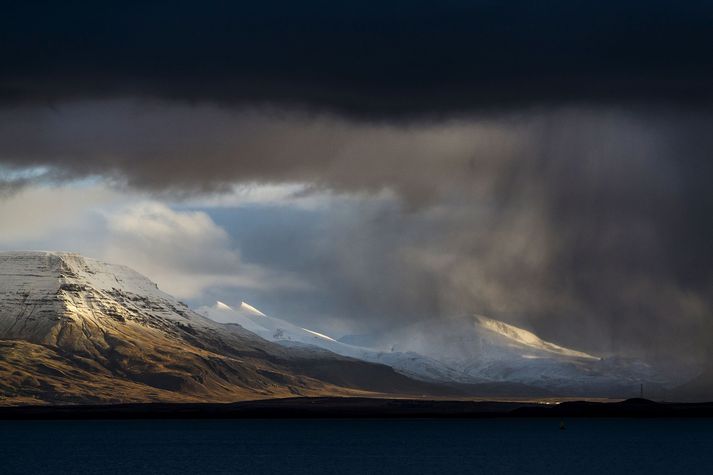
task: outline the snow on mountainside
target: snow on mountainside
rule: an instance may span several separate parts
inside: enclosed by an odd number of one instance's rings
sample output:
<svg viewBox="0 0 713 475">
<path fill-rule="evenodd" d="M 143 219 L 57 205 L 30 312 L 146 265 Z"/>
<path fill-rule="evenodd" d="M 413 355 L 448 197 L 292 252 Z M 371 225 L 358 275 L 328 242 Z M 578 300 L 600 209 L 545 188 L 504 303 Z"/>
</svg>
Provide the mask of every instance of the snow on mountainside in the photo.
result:
<svg viewBox="0 0 713 475">
<path fill-rule="evenodd" d="M 368 364 L 329 353 L 287 349 L 267 341 L 236 325 L 224 325 L 203 317 L 158 288 L 153 282 L 127 267 L 108 264 L 74 254 L 47 252 L 0 252 L 0 404 L 177 401 L 229 401 L 293 395 L 341 395 L 392 392 L 419 394 L 435 389 L 399 375 L 386 366 Z"/>
<path fill-rule="evenodd" d="M 329 350 L 335 353 L 368 361 L 386 363 L 403 374 L 429 381 L 468 383 L 501 382 L 521 383 L 548 389 L 558 389 L 574 393 L 593 391 L 600 393 L 637 386 L 640 381 L 659 382 L 651 369 L 639 362 L 602 358 L 542 340 L 532 332 L 496 320 L 481 316 L 442 320 L 414 325 L 392 332 L 354 340 L 361 344 L 350 344 L 269 316 L 243 302 L 237 311 L 219 301 L 214 307 L 200 309 L 199 312 L 217 321 L 238 324 L 266 339 L 286 345 L 309 345 Z"/>
<path fill-rule="evenodd" d="M 118 322 L 127 321 L 123 313 L 127 312 L 140 319 L 140 310 L 150 310 L 157 318 L 183 322 L 192 321 L 201 325 L 211 325 L 208 321 L 188 311 L 187 307 L 159 290 L 156 285 L 136 272 L 124 266 L 107 264 L 77 255 L 45 252 L 0 252 L 0 316 L 0 335 L 5 338 L 20 338 L 43 343 L 55 343 L 68 337 L 67 333 L 68 324 L 76 322 L 76 316 L 80 315 L 98 324 L 95 310 L 109 316 Z M 131 302 L 129 310 L 121 309 L 121 304 Z"/>
<path fill-rule="evenodd" d="M 438 362 L 414 353 L 408 353 L 382 351 L 345 344 L 321 333 L 300 327 L 283 320 L 267 316 L 260 311 L 244 302 L 236 310 L 221 302 L 217 302 L 213 307 L 205 307 L 198 309 L 199 313 L 215 321 L 228 324 L 237 324 L 267 340 L 275 342 L 287 347 L 304 346 L 311 346 L 330 351 L 337 354 L 370 362 L 385 364 L 406 375 L 429 381 L 463 382 L 468 379 L 456 371 Z"/>
<path fill-rule="evenodd" d="M 236 310 L 220 301 L 213 307 L 204 307 L 196 310 L 201 314 L 217 322 L 228 324 L 237 324 L 250 331 L 268 340 L 275 341 L 289 341 L 297 343 L 313 344 L 325 341 L 340 344 L 330 337 L 310 330 L 305 329 L 276 318 L 269 317 L 254 307 L 244 302 Z"/>
<path fill-rule="evenodd" d="M 74 254 L 43 252 L 0 252 L 0 377 L 0 399 L 23 401 L 104 402 L 162 400 L 233 400 L 249 396 L 292 393 L 274 380 L 289 381 L 289 376 L 280 374 L 280 369 L 253 358 L 251 354 L 270 351 L 269 346 L 248 332 L 221 331 L 221 326 L 197 314 L 169 295 L 160 291 L 154 283 L 126 267 L 107 264 Z"/>
<path fill-rule="evenodd" d="M 545 341 L 531 332 L 500 321 L 476 315 L 419 323 L 375 335 L 347 338 L 347 341 L 357 341 L 375 348 L 414 352 L 438 361 L 464 374 L 472 380 L 505 381 L 516 381 L 528 385 L 573 391 L 578 394 L 606 393 L 611 394 L 637 387 L 642 382 L 661 384 L 665 383 L 652 368 L 639 361 L 616 357 L 602 358 Z"/>
<path fill-rule="evenodd" d="M 525 349 L 531 349 L 560 356 L 587 359 L 598 360 L 599 358 L 586 353 L 566 348 L 560 346 L 543 340 L 533 333 L 506 323 L 485 317 L 477 315 L 474 317 L 478 324 L 483 328 L 499 335 L 509 340 L 512 345 L 519 345 Z M 527 357 L 527 355 L 522 356 Z"/>
</svg>

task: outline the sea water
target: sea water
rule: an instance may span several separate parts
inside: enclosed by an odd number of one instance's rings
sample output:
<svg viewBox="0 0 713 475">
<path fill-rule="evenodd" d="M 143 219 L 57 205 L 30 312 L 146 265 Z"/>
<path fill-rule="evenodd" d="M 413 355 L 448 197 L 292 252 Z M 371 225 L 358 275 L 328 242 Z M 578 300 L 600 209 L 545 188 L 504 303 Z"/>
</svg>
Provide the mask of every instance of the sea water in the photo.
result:
<svg viewBox="0 0 713 475">
<path fill-rule="evenodd" d="M 174 474 L 178 473 L 293 474 L 522 474 L 713 474 L 713 419 L 565 419 L 565 430 L 560 430 L 560 419 L 401 420 L 253 420 L 107 421 L 40 421 L 0 422 L 0 474 L 52 473 L 103 474 Z"/>
</svg>

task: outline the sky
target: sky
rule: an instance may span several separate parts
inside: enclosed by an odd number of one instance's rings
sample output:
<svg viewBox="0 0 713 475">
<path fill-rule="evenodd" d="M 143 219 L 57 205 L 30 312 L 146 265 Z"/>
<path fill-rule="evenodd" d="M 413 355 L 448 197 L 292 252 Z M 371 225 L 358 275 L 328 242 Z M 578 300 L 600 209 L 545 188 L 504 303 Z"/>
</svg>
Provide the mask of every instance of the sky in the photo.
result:
<svg viewBox="0 0 713 475">
<path fill-rule="evenodd" d="M 622 354 L 685 365 L 713 359 L 708 349 L 713 331 L 713 161 L 713 29 L 713 6 L 708 2 L 521 1 L 343 2 L 109 1 L 93 5 L 82 2 L 10 2 L 0 19 L 0 249 L 68 250 L 134 267 L 192 306 L 247 301 L 267 313 L 334 336 L 374 332 L 419 321 L 478 313 L 528 328 L 545 338 L 595 354 Z"/>
</svg>

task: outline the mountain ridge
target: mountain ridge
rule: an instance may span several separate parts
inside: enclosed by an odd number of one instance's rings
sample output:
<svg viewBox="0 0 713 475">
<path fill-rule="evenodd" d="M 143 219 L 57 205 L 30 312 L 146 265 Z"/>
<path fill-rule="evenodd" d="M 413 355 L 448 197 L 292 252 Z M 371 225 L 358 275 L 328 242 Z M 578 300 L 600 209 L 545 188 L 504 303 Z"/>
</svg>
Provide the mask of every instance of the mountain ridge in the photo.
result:
<svg viewBox="0 0 713 475">
<path fill-rule="evenodd" d="M 432 392 L 438 389 L 395 373 L 391 368 L 326 353 L 285 348 L 271 343 L 236 325 L 222 325 L 201 316 L 171 296 L 159 290 L 156 284 L 131 269 L 68 253 L 28 251 L 0 253 L 0 379 L 0 404 L 73 403 L 172 401 L 179 402 L 231 402 L 236 400 L 305 395 L 352 395 Z"/>
<path fill-rule="evenodd" d="M 155 283 L 126 266 L 109 264 L 72 253 L 44 251 L 0 252 L 0 404 L 167 402 L 230 402 L 238 400 L 298 396 L 339 396 L 426 395 L 459 397 L 536 395 L 626 397 L 637 394 L 641 381 L 654 391 L 660 383 L 650 368 L 640 363 L 612 358 L 605 359 L 543 340 L 532 332 L 479 315 L 406 326 L 395 332 L 378 334 L 368 346 L 352 345 L 273 317 L 244 302 L 235 310 L 220 301 L 215 307 L 194 310 L 161 290 Z"/>
<path fill-rule="evenodd" d="M 516 383 L 569 396 L 578 395 L 617 397 L 634 395 L 642 382 L 653 388 L 663 384 L 653 369 L 638 361 L 618 358 L 603 358 L 545 341 L 533 333 L 510 324 L 480 315 L 440 319 L 436 321 L 405 326 L 393 332 L 384 332 L 359 339 L 335 339 L 328 336 L 267 315 L 246 303 L 235 309 L 219 301 L 215 306 L 198 309 L 199 313 L 221 322 L 237 324 L 271 341 L 290 347 L 302 345 L 317 347 L 342 355 L 388 365 L 404 375 L 425 381 L 445 383 L 476 384 Z"/>
</svg>

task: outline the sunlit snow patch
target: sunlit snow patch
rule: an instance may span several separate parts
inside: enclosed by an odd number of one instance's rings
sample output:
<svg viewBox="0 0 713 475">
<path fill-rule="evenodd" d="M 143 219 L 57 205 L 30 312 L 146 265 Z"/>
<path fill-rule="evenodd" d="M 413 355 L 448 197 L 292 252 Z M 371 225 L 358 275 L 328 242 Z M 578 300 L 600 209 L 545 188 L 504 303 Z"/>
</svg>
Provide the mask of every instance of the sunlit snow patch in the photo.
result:
<svg viewBox="0 0 713 475">
<path fill-rule="evenodd" d="M 266 316 L 265 314 L 260 311 L 256 308 L 244 302 L 241 302 L 240 309 L 241 310 L 257 315 L 262 316 Z"/>
<path fill-rule="evenodd" d="M 336 342 L 337 341 L 328 336 L 317 332 L 302 328 L 302 329 L 310 334 L 311 334 L 324 339 Z"/>
<path fill-rule="evenodd" d="M 502 336 L 517 344 L 542 351 L 559 355 L 584 359 L 599 360 L 600 358 L 589 354 L 560 346 L 543 340 L 531 332 L 500 321 L 481 316 L 476 316 L 478 323 L 484 328 Z"/>
<path fill-rule="evenodd" d="M 216 308 L 220 310 L 232 311 L 234 309 L 228 305 L 220 301 L 217 301 L 216 304 Z"/>
</svg>

